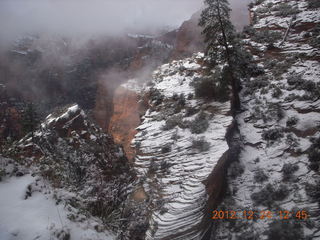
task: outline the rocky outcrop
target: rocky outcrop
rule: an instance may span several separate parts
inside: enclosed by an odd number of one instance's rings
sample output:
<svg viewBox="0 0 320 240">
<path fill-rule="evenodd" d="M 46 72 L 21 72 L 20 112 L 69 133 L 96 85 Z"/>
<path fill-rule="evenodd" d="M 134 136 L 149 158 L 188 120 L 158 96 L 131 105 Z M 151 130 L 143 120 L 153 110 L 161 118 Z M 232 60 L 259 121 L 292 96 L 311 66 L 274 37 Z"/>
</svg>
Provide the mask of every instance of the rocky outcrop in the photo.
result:
<svg viewBox="0 0 320 240">
<path fill-rule="evenodd" d="M 193 96 L 194 88 L 190 86 L 195 79 L 201 77 L 203 69 L 199 63 L 203 62 L 203 56 L 200 54 L 186 59 L 161 66 L 154 74 L 153 86 L 147 87 L 144 91 L 149 93 L 149 108 L 144 116 L 133 143 L 136 148 L 137 154 L 135 161 L 135 168 L 138 173 L 138 178 L 147 196 L 145 203 L 147 211 L 145 218 L 149 220 L 145 239 L 199 239 L 207 227 L 202 225 L 202 220 L 208 213 L 204 212 L 209 195 L 214 199 L 219 199 L 223 189 L 223 174 L 214 174 L 215 178 L 209 177 L 212 173 L 213 169 L 225 171 L 226 163 L 223 156 L 228 152 L 229 147 L 225 137 L 228 128 L 232 123 L 232 116 L 230 116 L 230 104 L 198 99 Z M 210 191 L 215 183 L 217 192 Z"/>
<path fill-rule="evenodd" d="M 219 206 L 218 210 L 237 212 L 238 219 L 226 221 L 216 220 L 210 239 L 318 239 L 320 227 L 319 222 L 319 160 L 318 144 L 319 134 L 319 86 L 320 66 L 318 58 L 320 52 L 314 32 L 318 30 L 313 26 L 320 23 L 319 9 L 310 8 L 309 1 L 294 1 L 264 0 L 252 5 L 253 25 L 246 30 L 246 37 L 244 41 L 258 63 L 266 73 L 242 82 L 243 88 L 241 95 L 243 111 L 236 118 L 238 123 L 241 142 L 241 149 L 238 162 L 233 163 L 228 172 L 228 178 L 229 186 L 223 204 Z M 251 220 L 243 216 L 244 210 L 254 212 Z M 306 215 L 302 216 L 302 210 Z M 282 215 L 285 211 L 286 216 Z"/>
<path fill-rule="evenodd" d="M 134 176 L 122 148 L 115 144 L 111 137 L 103 133 L 102 129 L 91 123 L 82 109 L 81 110 L 77 104 L 57 110 L 48 116 L 39 129 L 35 132 L 33 137 L 29 134 L 16 143 L 5 153 L 15 159 L 21 164 L 30 168 L 34 173 L 39 175 L 48 180 L 56 188 L 63 188 L 71 193 L 78 193 L 77 199 L 64 199 L 69 203 L 77 206 L 77 209 L 81 209 L 105 221 L 110 214 L 115 214 L 119 217 L 119 208 L 122 203 L 127 197 L 127 193 Z M 120 226 L 116 216 L 112 223 L 114 227 Z"/>
<path fill-rule="evenodd" d="M 205 47 L 205 46 L 201 32 L 202 30 L 200 26 L 198 26 L 199 19 L 200 15 L 200 12 L 193 14 L 193 16 L 187 21 L 183 22 L 179 29 L 176 30 L 176 38 L 174 44 L 174 48 L 171 54 L 171 60 L 184 58 L 189 57 L 194 53 L 197 52 L 203 52 Z"/>
<path fill-rule="evenodd" d="M 110 121 L 109 128 L 108 132 L 113 136 L 114 141 L 118 144 L 122 145 L 127 156 L 130 161 L 134 161 L 135 155 L 135 148 L 130 145 L 132 141 L 137 132 L 136 128 L 140 125 L 141 120 L 140 117 L 145 113 L 145 107 L 140 99 L 139 93 L 125 86 L 121 86 L 114 92 L 113 105 L 114 110 L 112 117 Z"/>
</svg>

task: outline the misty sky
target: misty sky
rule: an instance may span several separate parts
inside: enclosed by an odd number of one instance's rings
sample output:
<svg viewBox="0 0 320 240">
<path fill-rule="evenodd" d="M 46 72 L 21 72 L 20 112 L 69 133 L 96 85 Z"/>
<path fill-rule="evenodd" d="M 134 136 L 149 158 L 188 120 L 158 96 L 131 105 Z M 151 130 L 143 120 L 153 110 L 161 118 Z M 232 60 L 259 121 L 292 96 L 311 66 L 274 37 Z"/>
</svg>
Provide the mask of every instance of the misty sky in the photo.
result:
<svg viewBox="0 0 320 240">
<path fill-rule="evenodd" d="M 174 27 L 180 25 L 182 21 L 187 19 L 202 6 L 202 0 L 0 0 L 0 28 L 4 37 L 3 31 L 6 36 L 20 34 L 24 32 L 33 32 L 46 31 L 52 33 L 78 35 L 86 35 L 115 34 L 130 29 L 134 29 L 143 31 L 147 28 L 155 29 L 160 27 L 169 26 Z"/>
<path fill-rule="evenodd" d="M 84 38 L 105 35 L 112 35 L 131 32 L 142 33 L 148 31 L 155 32 L 160 29 L 166 27 L 174 28 L 179 26 L 183 21 L 188 19 L 203 6 L 203 0 L 0 0 L 0 43 L 6 40 L 10 41 L 18 36 L 28 33 L 43 33 L 57 34 L 71 37 L 75 36 Z M 236 6 L 237 9 L 242 6 L 242 11 L 246 11 L 248 0 L 230 0 L 232 6 Z"/>
</svg>

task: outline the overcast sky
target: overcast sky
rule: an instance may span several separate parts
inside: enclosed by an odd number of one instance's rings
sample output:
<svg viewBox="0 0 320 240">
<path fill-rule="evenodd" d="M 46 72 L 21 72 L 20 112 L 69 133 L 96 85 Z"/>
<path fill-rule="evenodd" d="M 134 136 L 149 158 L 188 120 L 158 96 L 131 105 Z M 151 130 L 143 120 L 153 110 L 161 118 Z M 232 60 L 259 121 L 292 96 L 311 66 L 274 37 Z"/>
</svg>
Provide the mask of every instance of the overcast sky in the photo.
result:
<svg viewBox="0 0 320 240">
<path fill-rule="evenodd" d="M 44 32 L 68 36 L 86 37 L 90 37 L 102 35 L 114 35 L 119 33 L 136 32 L 144 32 L 148 29 L 153 31 L 167 26 L 172 28 L 177 27 L 185 20 L 189 19 L 191 15 L 200 9 L 203 4 L 203 0 L 0 0 L 0 42 L 7 39 L 11 40 L 22 34 Z M 231 4 L 237 7 L 237 12 L 241 12 L 246 11 L 248 0 L 230 0 Z M 243 10 L 238 10 L 240 6 Z"/>
<path fill-rule="evenodd" d="M 0 0 L 0 28 L 2 31 L 1 35 L 13 35 L 18 33 L 46 31 L 51 33 L 68 34 L 74 35 L 79 34 L 81 35 L 114 34 L 130 29 L 143 30 L 146 28 L 152 28 L 154 29 L 165 26 L 179 26 L 183 20 L 187 19 L 202 6 L 202 0 Z"/>
</svg>

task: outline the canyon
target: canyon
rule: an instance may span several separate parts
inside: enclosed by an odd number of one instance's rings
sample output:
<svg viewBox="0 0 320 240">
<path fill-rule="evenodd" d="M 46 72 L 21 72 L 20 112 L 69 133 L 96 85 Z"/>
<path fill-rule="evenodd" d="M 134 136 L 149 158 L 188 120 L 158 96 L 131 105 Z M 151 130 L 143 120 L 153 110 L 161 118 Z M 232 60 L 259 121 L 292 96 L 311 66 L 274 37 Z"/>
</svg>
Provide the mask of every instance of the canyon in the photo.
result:
<svg viewBox="0 0 320 240">
<path fill-rule="evenodd" d="M 58 216 L 52 219 L 53 225 L 41 234 L 60 240 L 72 239 L 80 233 L 79 239 L 177 240 L 252 239 L 272 240 L 281 239 L 320 239 L 319 213 L 319 75 L 319 7 L 315 7 L 308 1 L 259 0 L 247 5 L 250 1 L 230 1 L 235 10 L 231 17 L 244 47 L 252 56 L 248 64 L 252 71 L 250 77 L 241 77 L 241 112 L 232 112 L 229 101 L 199 98 L 195 93 L 196 83 L 207 76 L 209 63 L 198 23 L 199 11 L 177 29 L 157 36 L 130 33 L 120 38 L 111 38 L 105 41 L 92 41 L 80 51 L 65 55 L 64 61 L 51 68 L 42 64 L 35 47 L 42 37 L 31 36 L 20 40 L 9 52 L 12 62 L 0 62 L 0 73 L 4 80 L 0 83 L 0 147 L 0 181 L 0 192 L 5 192 L 8 184 L 32 201 L 38 201 L 39 196 L 45 195 L 47 207 L 55 202 L 66 223 L 60 229 Z M 295 221 L 295 214 L 287 221 L 267 217 L 252 219 L 213 219 L 212 210 L 224 211 L 276 212 L 280 210 L 293 212 L 308 211 L 308 220 Z M 41 124 L 33 133 L 24 133 L 22 122 L 26 101 L 38 102 Z M 55 39 L 52 44 L 62 52 L 67 52 L 67 40 Z M 28 232 L 10 230 L 5 236 L 22 236 Z M 213 75 L 225 68 L 220 64 L 209 72 Z M 18 72 L 26 68 L 26 79 Z M 10 225 L 0 219 L 0 227 Z"/>
</svg>

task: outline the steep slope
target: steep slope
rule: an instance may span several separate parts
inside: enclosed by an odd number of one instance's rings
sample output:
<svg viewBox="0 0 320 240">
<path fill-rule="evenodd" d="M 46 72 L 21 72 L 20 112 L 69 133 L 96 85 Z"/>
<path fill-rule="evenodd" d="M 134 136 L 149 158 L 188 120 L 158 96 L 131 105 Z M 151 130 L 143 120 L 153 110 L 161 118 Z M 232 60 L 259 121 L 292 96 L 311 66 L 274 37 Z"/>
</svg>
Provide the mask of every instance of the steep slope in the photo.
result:
<svg viewBox="0 0 320 240">
<path fill-rule="evenodd" d="M 119 220 L 121 215 L 120 206 L 126 198 L 134 177 L 122 148 L 115 144 L 110 136 L 104 134 L 102 130 L 91 123 L 84 111 L 76 104 L 71 106 L 59 109 L 49 115 L 32 137 L 31 133 L 19 141 L 14 143 L 12 147 L 7 150 L 6 154 L 16 160 L 6 159 L 1 164 L 1 171 L 6 179 L 9 176 L 27 176 L 22 180 L 8 178 L 8 184 L 18 185 L 22 188 L 16 190 L 23 191 L 23 186 L 30 184 L 26 191 L 26 196 L 31 197 L 33 192 L 42 192 L 41 184 L 48 188 L 47 192 L 53 192 L 46 197 L 50 200 L 42 204 L 52 205 L 53 200 L 60 204 L 59 209 L 64 209 L 64 213 L 72 223 L 65 228 L 70 228 L 77 223 L 88 219 L 89 228 L 100 240 L 102 235 L 94 232 L 107 232 L 119 228 Z M 19 203 L 22 211 L 29 203 Z M 91 223 L 92 216 L 97 218 Z M 38 179 L 32 179 L 30 175 L 34 176 Z M 5 188 L 5 183 L 1 188 Z M 39 231 L 43 231 L 40 226 Z"/>
<path fill-rule="evenodd" d="M 311 1 L 292 1 L 264 0 L 252 5 L 251 11 L 253 18 L 253 25 L 245 30 L 245 42 L 257 61 L 265 70 L 265 74 L 243 83 L 243 88 L 241 95 L 243 112 L 236 117 L 239 127 L 242 144 L 239 162 L 234 163 L 230 169 L 228 178 L 229 184 L 228 195 L 219 209 L 226 211 L 236 211 L 238 219 L 220 219 L 213 220 L 214 227 L 210 239 L 320 239 L 319 172 L 320 102 L 319 98 L 320 94 L 319 32 L 320 14 L 319 7 L 312 7 Z"/>
<path fill-rule="evenodd" d="M 141 125 L 137 128 L 138 132 L 133 142 L 137 152 L 135 167 L 143 189 L 147 196 L 145 204 L 148 211 L 148 228 L 145 239 L 198 239 L 204 229 L 201 225 L 208 196 L 206 189 L 205 182 L 229 148 L 225 137 L 228 128 L 232 122 L 232 117 L 229 113 L 230 104 L 196 99 L 193 95 L 194 90 L 191 83 L 201 76 L 206 68 L 201 66 L 204 56 L 196 53 L 193 57 L 163 65 L 154 73 L 153 80 L 143 91 L 149 98 L 149 108 L 144 116 Z M 213 194 L 218 196 L 221 189 L 217 188 Z M 223 183 L 223 176 L 214 179 Z"/>
<path fill-rule="evenodd" d="M 0 155 L 0 164 L 6 167 L 7 176 L 2 178 L 0 182 L 0 213 L 1 217 L 0 222 L 0 239 L 4 240 L 9 239 L 23 240 L 28 239 L 46 239 L 59 240 L 74 239 L 85 240 L 89 239 L 94 240 L 98 240 L 102 239 L 109 240 L 116 238 L 111 232 L 103 228 L 103 223 L 98 219 L 83 214 L 79 214 L 77 209 L 69 205 L 65 205 L 65 201 L 60 199 L 58 196 L 66 196 L 66 192 L 62 190 L 53 188 L 48 182 L 36 176 L 32 176 L 28 170 L 25 170 L 23 176 L 20 175 L 8 177 L 12 173 L 10 169 L 19 168 L 11 163 L 15 162 L 11 159 L 2 158 Z M 78 196 L 69 194 L 68 197 L 70 201 Z M 73 219 L 75 215 L 79 218 L 77 220 Z"/>
<path fill-rule="evenodd" d="M 141 120 L 140 118 L 145 112 L 145 108 L 144 104 L 140 99 L 139 93 L 139 89 L 133 89 L 131 84 L 135 84 L 134 79 L 128 81 L 128 83 L 122 85 L 116 89 L 115 94 L 113 101 L 114 110 L 110 122 L 108 131 L 113 137 L 115 142 L 122 145 L 127 156 L 130 161 L 133 161 L 135 157 L 135 148 L 130 145 L 134 137 L 137 132 L 136 128 L 140 125 Z"/>
<path fill-rule="evenodd" d="M 175 40 L 173 45 L 174 47 L 170 57 L 172 61 L 173 60 L 189 57 L 194 53 L 196 52 L 203 51 L 205 47 L 203 40 L 203 38 L 201 35 L 201 27 L 198 26 L 199 19 L 200 15 L 200 12 L 196 12 L 190 19 L 186 21 L 181 25 L 179 29 L 175 30 L 176 34 L 175 36 Z M 168 33 L 171 34 L 173 33 Z"/>
</svg>

